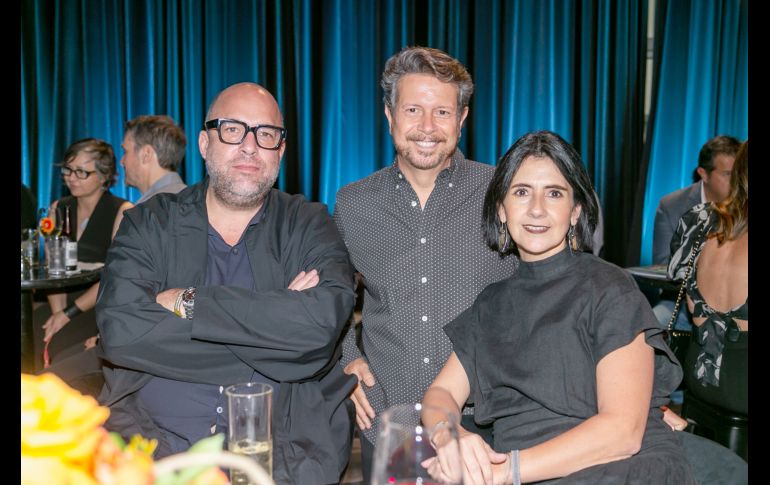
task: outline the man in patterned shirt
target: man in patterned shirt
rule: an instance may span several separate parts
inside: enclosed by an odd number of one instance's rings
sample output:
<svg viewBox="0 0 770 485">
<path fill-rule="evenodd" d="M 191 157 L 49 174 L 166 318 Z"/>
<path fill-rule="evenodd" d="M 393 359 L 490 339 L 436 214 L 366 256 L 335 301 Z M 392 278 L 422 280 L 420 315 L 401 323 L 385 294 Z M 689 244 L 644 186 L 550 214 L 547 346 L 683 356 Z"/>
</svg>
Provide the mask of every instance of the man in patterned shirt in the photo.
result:
<svg viewBox="0 0 770 485">
<path fill-rule="evenodd" d="M 459 61 L 436 49 L 415 47 L 404 49 L 387 61 L 381 82 L 384 92 L 385 113 L 397 154 L 392 165 L 338 191 L 334 219 L 365 287 L 360 350 L 356 343 L 355 333 L 352 328 L 344 340 L 342 363 L 347 374 L 356 374 L 360 383 L 350 396 L 356 407 L 356 420 L 362 435 L 362 467 L 365 481 L 369 481 L 378 417 L 385 409 L 396 404 L 420 402 L 425 391 L 441 369 L 453 348 L 442 328 L 471 304 L 483 288 L 512 274 L 516 266 L 515 257 L 502 258 L 487 247 L 481 233 L 483 198 L 495 167 L 466 159 L 457 146 L 473 88 L 471 76 Z M 478 433 L 472 421 L 472 408 L 466 408 L 461 425 Z"/>
</svg>

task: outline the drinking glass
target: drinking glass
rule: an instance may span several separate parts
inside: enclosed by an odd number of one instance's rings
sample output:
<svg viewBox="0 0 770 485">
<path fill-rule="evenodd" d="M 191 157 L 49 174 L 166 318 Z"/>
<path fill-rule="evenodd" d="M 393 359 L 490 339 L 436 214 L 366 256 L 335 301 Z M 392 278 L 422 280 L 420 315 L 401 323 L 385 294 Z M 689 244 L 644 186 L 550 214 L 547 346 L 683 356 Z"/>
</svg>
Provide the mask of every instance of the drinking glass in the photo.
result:
<svg viewBox="0 0 770 485">
<path fill-rule="evenodd" d="M 271 385 L 260 383 L 242 383 L 229 386 L 225 391 L 228 401 L 228 451 L 249 457 L 262 467 L 267 474 L 272 477 L 272 397 L 273 389 Z M 231 469 L 230 476 L 232 485 L 245 485 L 250 483 L 247 476 L 242 471 Z"/>
<path fill-rule="evenodd" d="M 39 239 L 37 229 L 26 228 L 22 229 L 21 238 L 21 249 L 28 261 L 31 269 L 37 268 L 39 261 Z"/>
<path fill-rule="evenodd" d="M 58 276 L 66 274 L 65 259 L 65 255 L 66 247 L 64 238 L 57 236 L 51 236 L 45 240 L 45 248 L 48 274 L 52 276 Z"/>
<path fill-rule="evenodd" d="M 375 485 L 395 484 L 434 485 L 462 485 L 462 464 L 459 445 L 456 418 L 445 410 L 426 406 L 418 403 L 393 406 L 382 413 L 373 459 L 371 483 Z M 456 457 L 445 472 L 444 481 L 431 476 L 423 463 L 428 459 L 436 456 L 437 449 Z M 421 417 L 425 413 L 429 413 L 436 418 L 439 424 L 430 429 L 424 427 Z"/>
</svg>

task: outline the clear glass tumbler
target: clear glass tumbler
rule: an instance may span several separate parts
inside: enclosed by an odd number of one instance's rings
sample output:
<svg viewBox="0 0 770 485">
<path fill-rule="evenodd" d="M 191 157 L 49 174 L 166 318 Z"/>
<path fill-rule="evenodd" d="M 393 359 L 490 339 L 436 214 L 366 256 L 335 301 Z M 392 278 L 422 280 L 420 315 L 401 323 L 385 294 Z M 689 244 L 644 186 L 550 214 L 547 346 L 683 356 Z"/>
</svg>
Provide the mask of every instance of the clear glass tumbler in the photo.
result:
<svg viewBox="0 0 770 485">
<path fill-rule="evenodd" d="M 242 383 L 232 385 L 226 388 L 225 393 L 228 400 L 228 451 L 250 457 L 272 477 L 272 430 L 271 426 L 272 414 L 272 386 L 262 383 Z M 244 485 L 249 483 L 247 475 L 237 470 L 231 470 L 231 485 Z"/>
</svg>

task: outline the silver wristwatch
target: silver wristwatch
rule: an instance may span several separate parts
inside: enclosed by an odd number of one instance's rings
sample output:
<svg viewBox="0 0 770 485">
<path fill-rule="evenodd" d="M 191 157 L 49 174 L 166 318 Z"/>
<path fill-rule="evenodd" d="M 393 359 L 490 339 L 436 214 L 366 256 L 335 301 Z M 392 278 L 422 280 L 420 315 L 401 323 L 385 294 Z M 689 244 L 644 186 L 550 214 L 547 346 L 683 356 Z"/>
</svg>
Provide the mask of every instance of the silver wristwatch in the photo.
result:
<svg viewBox="0 0 770 485">
<path fill-rule="evenodd" d="M 196 287 L 188 287 L 182 294 L 182 306 L 185 311 L 185 318 L 192 321 L 194 311 L 194 307 L 196 291 Z"/>
</svg>

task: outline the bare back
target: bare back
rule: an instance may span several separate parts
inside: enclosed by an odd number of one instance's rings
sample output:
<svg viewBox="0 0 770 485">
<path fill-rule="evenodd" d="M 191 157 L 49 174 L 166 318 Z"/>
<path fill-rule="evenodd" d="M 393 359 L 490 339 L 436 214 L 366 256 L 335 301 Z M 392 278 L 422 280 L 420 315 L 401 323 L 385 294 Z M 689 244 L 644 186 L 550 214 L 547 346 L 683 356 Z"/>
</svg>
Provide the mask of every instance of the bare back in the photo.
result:
<svg viewBox="0 0 770 485">
<path fill-rule="evenodd" d="M 727 312 L 742 305 L 748 299 L 748 230 L 737 239 L 725 242 L 720 248 L 715 238 L 709 239 L 704 245 L 697 263 L 697 286 L 705 302 L 713 309 L 719 312 Z M 748 331 L 748 320 L 734 319 L 742 331 Z M 696 316 L 693 320 L 696 325 L 702 324 L 705 318 Z M 692 301 L 688 296 L 688 307 L 692 313 L 694 305 Z"/>
</svg>

